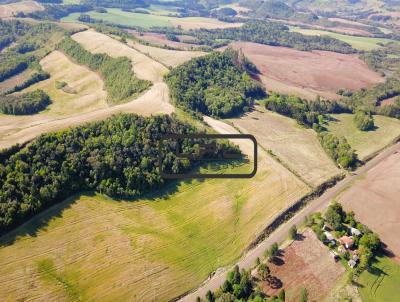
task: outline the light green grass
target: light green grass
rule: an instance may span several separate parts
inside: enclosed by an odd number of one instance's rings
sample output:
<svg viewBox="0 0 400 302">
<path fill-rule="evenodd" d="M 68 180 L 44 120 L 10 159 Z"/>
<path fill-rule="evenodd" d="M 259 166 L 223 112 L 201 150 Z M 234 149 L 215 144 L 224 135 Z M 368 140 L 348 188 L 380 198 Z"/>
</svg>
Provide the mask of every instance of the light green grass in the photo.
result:
<svg viewBox="0 0 400 302">
<path fill-rule="evenodd" d="M 84 195 L 72 198 L 50 209 L 22 227 L 17 234 L 18 238 L 15 243 L 0 247 L 0 284 L 9 284 L 0 288 L 0 297 L 8 297 L 10 301 L 35 299 L 46 301 L 46 297 L 62 301 L 75 301 L 74 297 L 95 301 L 167 301 L 199 285 L 213 271 L 219 267 L 232 263 L 240 256 L 244 249 L 268 223 L 277 214 L 308 191 L 304 185 L 272 161 L 264 161 L 254 179 L 238 179 L 194 181 L 182 182 L 176 186 L 172 184 L 160 193 L 135 201 L 118 201 L 98 195 Z M 230 173 L 248 171 L 245 165 L 225 170 Z M 29 285 L 35 283 L 34 291 Z M 12 233 L 5 240 L 13 238 Z M 16 282 L 23 279 L 27 282 Z"/>
<path fill-rule="evenodd" d="M 154 26 L 172 26 L 167 17 L 150 14 L 144 14 L 128 12 L 123 11 L 119 9 L 109 8 L 106 13 L 100 13 L 93 11 L 85 13 L 96 19 L 129 26 L 138 26 L 142 27 L 147 28 Z M 61 21 L 66 22 L 76 22 L 81 13 L 73 13 L 61 19 Z"/>
<path fill-rule="evenodd" d="M 362 285 L 359 289 L 363 302 L 395 302 L 400 301 L 400 265 L 387 257 L 377 257 L 377 262 L 374 263 L 369 271 L 365 271 L 360 275 L 358 282 Z"/>
<path fill-rule="evenodd" d="M 379 43 L 384 43 L 393 42 L 393 40 L 380 38 L 364 37 L 354 36 L 341 34 L 328 31 L 320 30 L 309 29 L 305 29 L 293 26 L 290 26 L 290 31 L 297 32 L 306 35 L 326 35 L 337 39 L 350 44 L 354 48 L 360 50 L 371 50 L 376 49 L 382 47 L 377 44 Z"/>
<path fill-rule="evenodd" d="M 374 116 L 375 125 L 377 126 L 377 129 L 370 131 L 362 131 L 356 128 L 353 121 L 353 114 L 334 114 L 333 117 L 339 121 L 330 121 L 327 129 L 337 136 L 344 136 L 352 147 L 357 153 L 360 159 L 362 160 L 375 153 L 389 144 L 400 135 L 400 120 L 378 115 Z"/>
<path fill-rule="evenodd" d="M 150 8 L 151 14 L 146 14 L 127 12 L 114 8 L 108 8 L 106 13 L 100 13 L 93 11 L 85 13 L 96 19 L 118 24 L 129 26 L 139 26 L 144 28 L 148 28 L 156 26 L 165 26 L 169 27 L 181 25 L 184 28 L 191 25 L 191 23 L 200 23 L 200 25 L 194 25 L 196 27 L 201 27 L 201 25 L 216 27 L 233 26 L 229 23 L 225 23 L 213 18 L 197 17 L 188 17 L 182 18 L 160 15 L 168 13 L 166 10 L 157 7 L 155 8 Z M 78 22 L 78 18 L 82 13 L 73 13 L 61 19 L 62 22 Z"/>
</svg>

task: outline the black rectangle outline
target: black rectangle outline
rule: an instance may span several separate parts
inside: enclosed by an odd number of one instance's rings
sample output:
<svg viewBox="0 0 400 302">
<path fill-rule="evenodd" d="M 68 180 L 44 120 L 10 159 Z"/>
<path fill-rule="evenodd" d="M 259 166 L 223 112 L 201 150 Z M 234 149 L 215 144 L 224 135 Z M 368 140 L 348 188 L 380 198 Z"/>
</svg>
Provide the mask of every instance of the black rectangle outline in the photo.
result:
<svg viewBox="0 0 400 302">
<path fill-rule="evenodd" d="M 257 160 L 258 156 L 257 149 L 257 143 L 256 139 L 253 135 L 249 134 L 207 134 L 166 134 L 161 137 L 159 141 L 158 149 L 159 153 L 159 158 L 158 162 L 159 166 L 159 172 L 161 176 L 166 179 L 195 179 L 193 178 L 203 179 L 208 178 L 221 179 L 236 178 L 234 179 L 246 178 L 250 178 L 254 177 L 257 171 L 258 165 Z M 254 156 L 253 171 L 247 174 L 207 174 L 198 173 L 180 174 L 167 174 L 162 171 L 162 142 L 167 139 L 179 139 L 177 138 L 199 139 L 203 138 L 218 139 L 248 139 L 252 141 L 254 146 L 253 152 Z"/>
</svg>

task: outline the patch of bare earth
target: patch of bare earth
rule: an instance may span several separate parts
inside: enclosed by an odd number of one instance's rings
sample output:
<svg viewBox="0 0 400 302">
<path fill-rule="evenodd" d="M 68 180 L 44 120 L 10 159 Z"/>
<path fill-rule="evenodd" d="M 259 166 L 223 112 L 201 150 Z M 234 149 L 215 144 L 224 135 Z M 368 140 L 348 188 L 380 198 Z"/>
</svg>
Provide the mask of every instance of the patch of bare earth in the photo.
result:
<svg viewBox="0 0 400 302">
<path fill-rule="evenodd" d="M 377 73 L 369 69 L 367 65 L 355 55 L 339 54 L 339 53 L 324 51 L 304 51 L 283 47 L 277 47 L 248 42 L 235 42 L 230 45 L 236 49 L 242 49 L 245 55 L 257 66 L 261 73 L 259 80 L 265 85 L 268 90 L 288 94 L 295 94 L 305 98 L 312 99 L 319 95 L 326 98 L 335 99 L 339 97 L 336 93 L 340 88 L 345 89 L 354 90 L 369 86 L 375 83 L 384 81 Z"/>
<path fill-rule="evenodd" d="M 277 295 L 280 290 L 284 287 L 286 294 L 286 301 L 299 301 L 299 299 L 302 288 L 306 288 L 308 292 L 309 301 L 321 301 L 329 292 L 334 287 L 336 282 L 343 276 L 345 270 L 341 263 L 334 260 L 330 254 L 328 248 L 321 243 L 309 228 L 302 234 L 302 238 L 294 242 L 282 251 L 282 255 L 273 263 L 268 263 L 272 275 L 277 277 L 282 283 L 282 288 L 273 288 L 265 282 L 261 282 L 261 287 L 268 296 Z"/>
<path fill-rule="evenodd" d="M 381 101 L 379 105 L 381 106 L 392 105 L 394 104 L 396 99 L 400 97 L 399 96 L 395 96 L 395 97 L 388 98 L 384 100 Z"/>
<path fill-rule="evenodd" d="M 19 12 L 28 13 L 44 9 L 43 6 L 38 3 L 34 1 L 22 1 L 20 2 L 10 3 L 8 4 L 0 5 L 0 18 L 5 18 L 12 17 Z"/>
<path fill-rule="evenodd" d="M 396 256 L 400 260 L 400 244 L 398 232 L 400 229 L 400 153 L 395 153 L 384 160 L 374 168 L 369 171 L 366 177 L 356 182 L 351 188 L 344 192 L 337 198 L 343 205 L 346 211 L 354 210 L 357 220 L 361 221 L 378 233 L 381 239 Z"/>
</svg>

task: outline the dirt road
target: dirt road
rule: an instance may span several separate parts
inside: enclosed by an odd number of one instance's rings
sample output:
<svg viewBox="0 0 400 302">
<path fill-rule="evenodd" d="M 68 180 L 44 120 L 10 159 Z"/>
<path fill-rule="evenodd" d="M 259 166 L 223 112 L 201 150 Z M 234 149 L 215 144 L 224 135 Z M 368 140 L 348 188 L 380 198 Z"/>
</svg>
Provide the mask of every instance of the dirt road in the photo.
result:
<svg viewBox="0 0 400 302">
<path fill-rule="evenodd" d="M 348 186 L 356 179 L 361 177 L 388 157 L 396 152 L 400 152 L 400 142 L 387 148 L 374 158 L 358 169 L 353 173 L 348 174 L 344 179 L 328 190 L 321 196 L 310 203 L 290 220 L 279 228 L 270 236 L 255 248 L 250 251 L 239 260 L 237 264 L 241 268 L 247 269 L 253 266 L 257 257 L 262 258 L 264 251 L 275 242 L 280 242 L 284 240 L 288 237 L 288 233 L 291 226 L 301 224 L 304 220 L 305 217 L 315 212 L 325 209 L 333 198 Z M 223 284 L 226 278 L 226 274 L 227 270 L 220 270 L 212 277 L 197 289 L 178 301 L 189 302 L 195 301 L 197 296 L 204 297 L 208 290 L 214 291 Z"/>
</svg>

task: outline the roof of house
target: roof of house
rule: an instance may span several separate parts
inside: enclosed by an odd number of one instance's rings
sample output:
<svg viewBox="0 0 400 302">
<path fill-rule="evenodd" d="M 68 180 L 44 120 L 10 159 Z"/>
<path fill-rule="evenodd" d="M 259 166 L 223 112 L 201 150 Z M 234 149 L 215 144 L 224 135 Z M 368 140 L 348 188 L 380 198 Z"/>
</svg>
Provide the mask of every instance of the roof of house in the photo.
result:
<svg viewBox="0 0 400 302">
<path fill-rule="evenodd" d="M 353 240 L 351 237 L 347 236 L 342 236 L 339 240 L 342 244 L 351 245 L 352 245 L 354 241 Z"/>
<path fill-rule="evenodd" d="M 355 261 L 351 259 L 351 260 L 348 261 L 348 265 L 351 267 L 353 267 L 357 264 L 356 263 Z"/>
<path fill-rule="evenodd" d="M 324 234 L 328 240 L 333 240 L 334 238 L 332 234 L 330 232 L 326 231 L 325 230 Z"/>
<path fill-rule="evenodd" d="M 361 235 L 361 231 L 360 231 L 357 229 L 352 227 L 350 228 L 351 234 L 358 236 Z"/>
</svg>

